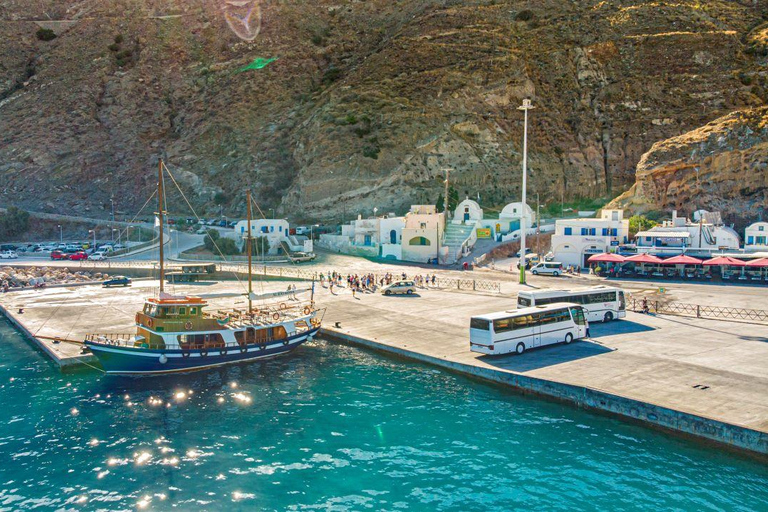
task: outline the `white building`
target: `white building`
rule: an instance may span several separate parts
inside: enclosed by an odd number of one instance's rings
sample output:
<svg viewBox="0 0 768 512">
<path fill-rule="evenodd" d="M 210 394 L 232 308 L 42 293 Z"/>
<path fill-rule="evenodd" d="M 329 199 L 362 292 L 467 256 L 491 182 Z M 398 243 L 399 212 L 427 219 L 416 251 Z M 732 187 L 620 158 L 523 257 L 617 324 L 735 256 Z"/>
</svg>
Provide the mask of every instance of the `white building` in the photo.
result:
<svg viewBox="0 0 768 512">
<path fill-rule="evenodd" d="M 269 242 L 270 247 L 268 253 L 272 255 L 278 254 L 280 248 L 283 243 L 289 244 L 289 224 L 287 220 L 283 219 L 255 219 L 251 221 L 251 236 L 255 238 L 260 237 L 265 237 Z M 244 239 L 247 235 L 248 221 L 243 219 L 236 224 L 234 230 L 237 241 L 242 244 Z"/>
<path fill-rule="evenodd" d="M 405 217 L 399 217 L 391 216 L 381 218 L 379 222 L 379 231 L 380 257 L 398 260 L 402 260 L 402 232 L 405 225 Z"/>
<path fill-rule="evenodd" d="M 745 228 L 745 234 L 744 238 L 745 246 L 745 250 L 750 251 L 768 251 L 768 222 L 756 222 Z"/>
<path fill-rule="evenodd" d="M 482 221 L 484 216 L 483 210 L 477 202 L 468 198 L 458 204 L 454 212 L 452 223 L 457 224 L 475 225 L 478 221 Z"/>
<path fill-rule="evenodd" d="M 686 218 L 677 216 L 677 212 L 673 211 L 671 220 L 665 221 L 660 225 L 646 231 L 638 232 L 635 238 L 638 252 L 662 255 L 674 255 L 688 252 L 707 257 L 710 253 L 726 250 L 739 250 L 740 240 L 737 232 L 731 228 L 723 225 L 719 213 L 702 212 L 699 222 L 693 222 Z"/>
<path fill-rule="evenodd" d="M 446 214 L 438 213 L 435 205 L 413 205 L 404 218 L 405 225 L 402 229 L 402 260 L 425 263 L 429 260 L 437 259 L 440 263 L 446 263 L 448 248 L 444 246 L 444 236 L 446 225 Z"/>
<path fill-rule="evenodd" d="M 518 230 L 519 228 L 519 220 L 525 217 L 527 227 L 531 227 L 534 219 L 534 213 L 531 207 L 520 202 L 514 202 L 506 205 L 499 214 L 499 219 L 510 220 L 518 220 Z"/>
<path fill-rule="evenodd" d="M 554 260 L 566 265 L 583 266 L 588 266 L 587 261 L 591 255 L 614 251 L 619 245 L 627 243 L 629 234 L 629 222 L 624 218 L 622 210 L 606 210 L 601 211 L 600 218 L 581 218 L 556 220 L 555 231 L 551 240 L 551 249 L 554 255 Z"/>
</svg>

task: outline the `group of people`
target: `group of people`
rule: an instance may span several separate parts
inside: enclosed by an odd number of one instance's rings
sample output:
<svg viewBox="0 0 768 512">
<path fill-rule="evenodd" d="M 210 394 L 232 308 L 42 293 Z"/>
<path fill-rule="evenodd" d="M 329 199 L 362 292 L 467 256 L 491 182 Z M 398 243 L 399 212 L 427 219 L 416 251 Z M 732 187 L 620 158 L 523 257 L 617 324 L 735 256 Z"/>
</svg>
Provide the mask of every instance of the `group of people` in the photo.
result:
<svg viewBox="0 0 768 512">
<path fill-rule="evenodd" d="M 361 275 L 353 274 L 342 275 L 341 273 L 334 271 L 329 271 L 326 273 L 319 273 L 320 286 L 328 287 L 333 294 L 334 287 L 342 286 L 342 283 L 354 293 L 362 291 L 375 292 L 379 286 L 383 287 L 400 280 L 407 280 L 408 276 L 406 273 L 396 274 L 389 272 L 377 278 L 376 274 L 370 273 Z M 416 286 L 422 287 L 437 286 L 437 274 L 428 274 L 422 275 L 416 274 L 412 279 Z"/>
</svg>

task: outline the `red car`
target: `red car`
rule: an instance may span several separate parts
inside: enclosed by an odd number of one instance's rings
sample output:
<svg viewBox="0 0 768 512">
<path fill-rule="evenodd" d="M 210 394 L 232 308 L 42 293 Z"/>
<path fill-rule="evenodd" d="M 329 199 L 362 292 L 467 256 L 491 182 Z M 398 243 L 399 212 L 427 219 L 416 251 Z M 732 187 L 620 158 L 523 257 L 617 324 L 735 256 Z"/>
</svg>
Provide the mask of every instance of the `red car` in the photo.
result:
<svg viewBox="0 0 768 512">
<path fill-rule="evenodd" d="M 55 250 L 51 252 L 50 256 L 52 260 L 63 260 L 68 259 L 68 255 L 63 252 L 59 250 Z"/>
<path fill-rule="evenodd" d="M 69 259 L 74 261 L 83 260 L 87 260 L 88 258 L 87 254 L 86 253 L 82 251 L 77 251 L 79 252 L 74 253 L 69 256 Z"/>
</svg>

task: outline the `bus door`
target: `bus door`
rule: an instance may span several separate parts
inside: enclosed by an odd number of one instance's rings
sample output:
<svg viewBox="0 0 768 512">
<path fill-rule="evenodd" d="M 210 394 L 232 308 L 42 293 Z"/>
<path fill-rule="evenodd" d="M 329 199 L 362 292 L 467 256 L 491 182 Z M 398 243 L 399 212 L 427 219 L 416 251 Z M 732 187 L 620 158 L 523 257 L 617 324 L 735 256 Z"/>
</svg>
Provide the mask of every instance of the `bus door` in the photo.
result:
<svg viewBox="0 0 768 512">
<path fill-rule="evenodd" d="M 580 339 L 586 337 L 587 335 L 588 324 L 587 321 L 584 308 L 580 307 L 573 307 L 570 308 L 572 315 L 576 328 L 575 339 Z"/>
<path fill-rule="evenodd" d="M 542 328 L 541 323 L 538 318 L 540 314 L 535 315 L 529 315 L 525 317 L 529 326 L 532 327 L 532 331 L 533 347 L 538 347 L 542 345 Z"/>
</svg>

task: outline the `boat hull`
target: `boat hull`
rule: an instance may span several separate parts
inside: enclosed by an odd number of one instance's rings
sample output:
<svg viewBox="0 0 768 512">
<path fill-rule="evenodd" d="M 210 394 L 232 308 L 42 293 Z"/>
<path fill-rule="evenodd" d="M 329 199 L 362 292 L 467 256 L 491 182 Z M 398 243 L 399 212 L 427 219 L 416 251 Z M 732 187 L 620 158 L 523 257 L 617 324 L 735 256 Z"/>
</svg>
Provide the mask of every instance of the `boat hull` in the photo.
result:
<svg viewBox="0 0 768 512">
<path fill-rule="evenodd" d="M 315 335 L 319 331 L 318 327 L 282 340 L 269 343 L 265 345 L 249 345 L 245 347 L 229 347 L 225 350 L 216 349 L 200 350 L 160 349 L 149 349 L 137 347 L 125 347 L 90 341 L 86 341 L 85 345 L 91 350 L 98 359 L 106 373 L 110 375 L 151 375 L 189 372 L 258 360 L 277 356 L 291 351 Z"/>
</svg>

